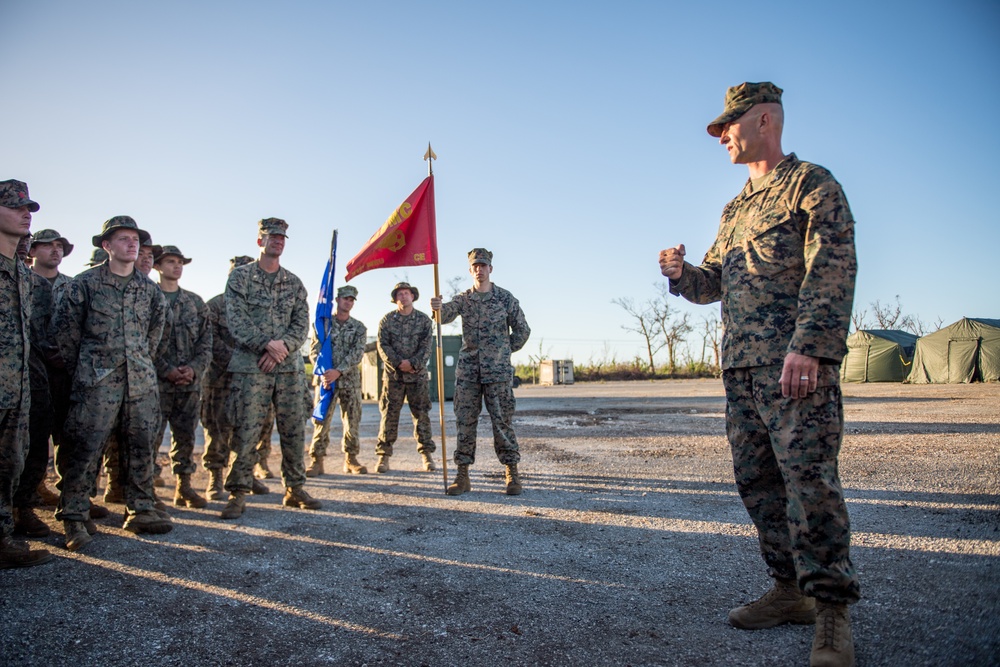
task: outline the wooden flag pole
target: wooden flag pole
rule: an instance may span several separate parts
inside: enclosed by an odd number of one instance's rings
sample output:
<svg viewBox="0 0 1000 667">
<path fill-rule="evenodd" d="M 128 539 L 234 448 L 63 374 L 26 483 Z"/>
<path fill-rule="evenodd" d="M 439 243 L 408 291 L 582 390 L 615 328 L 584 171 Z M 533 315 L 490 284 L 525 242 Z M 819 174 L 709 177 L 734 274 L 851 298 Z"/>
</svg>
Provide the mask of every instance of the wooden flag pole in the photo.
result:
<svg viewBox="0 0 1000 667">
<path fill-rule="evenodd" d="M 445 492 L 447 493 L 448 481 L 447 446 L 446 447 L 444 374 L 442 332 L 441 311 L 437 310 L 433 312 L 436 325 L 436 352 L 437 388 L 439 407 L 440 433 L 443 480 Z M 436 157 L 429 142 L 424 158 L 428 163 L 428 176 L 433 176 L 432 164 Z M 440 296 L 439 273 L 438 264 L 436 261 L 433 266 L 434 282 L 434 296 Z"/>
</svg>

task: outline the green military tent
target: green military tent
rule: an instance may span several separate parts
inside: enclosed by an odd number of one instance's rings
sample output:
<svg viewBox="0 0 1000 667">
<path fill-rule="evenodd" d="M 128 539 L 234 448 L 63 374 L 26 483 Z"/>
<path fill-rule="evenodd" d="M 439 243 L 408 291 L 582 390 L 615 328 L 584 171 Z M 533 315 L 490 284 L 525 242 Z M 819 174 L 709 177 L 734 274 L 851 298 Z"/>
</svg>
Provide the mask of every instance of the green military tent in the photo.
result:
<svg viewBox="0 0 1000 667">
<path fill-rule="evenodd" d="M 1000 319 L 963 318 L 951 325 L 921 338 L 917 342 L 912 366 L 908 381 L 912 383 L 965 383 L 979 381 L 1000 381 Z"/>
<path fill-rule="evenodd" d="M 858 330 L 847 338 L 848 351 L 841 366 L 841 380 L 845 382 L 902 382 L 908 377 L 917 339 L 916 335 L 901 330 Z"/>
</svg>

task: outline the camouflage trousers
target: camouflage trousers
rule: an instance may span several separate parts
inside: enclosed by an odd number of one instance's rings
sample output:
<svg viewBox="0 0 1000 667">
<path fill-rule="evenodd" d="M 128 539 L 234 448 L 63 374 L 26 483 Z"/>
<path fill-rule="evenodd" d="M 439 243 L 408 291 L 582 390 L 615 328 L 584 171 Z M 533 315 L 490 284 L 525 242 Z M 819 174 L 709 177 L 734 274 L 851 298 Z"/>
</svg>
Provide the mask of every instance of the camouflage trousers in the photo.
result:
<svg viewBox="0 0 1000 667">
<path fill-rule="evenodd" d="M 24 465 L 13 499 L 13 507 L 24 508 L 40 506 L 41 501 L 37 491 L 38 485 L 45 479 L 49 458 L 49 439 L 52 428 L 52 414 L 50 398 L 47 387 L 42 391 L 31 391 L 31 407 L 29 411 L 29 445 L 24 457 Z"/>
<path fill-rule="evenodd" d="M 152 509 L 154 501 L 152 456 L 154 451 L 153 444 L 160 422 L 159 398 L 157 389 L 129 398 L 127 373 L 123 364 L 98 385 L 84 390 L 72 400 L 64 431 L 63 454 L 58 458 L 61 498 L 56 514 L 56 520 L 83 521 L 89 519 L 90 496 L 95 485 L 102 454 L 111 435 L 119 442 L 117 460 L 127 510 L 131 514 Z"/>
<path fill-rule="evenodd" d="M 261 432 L 260 439 L 256 447 L 256 449 L 259 459 L 265 461 L 270 457 L 274 425 L 273 411 L 269 420 L 265 425 Z M 307 425 L 311 422 L 310 416 L 313 408 L 312 403 L 312 399 L 313 393 L 309 378 L 310 377 L 303 374 L 302 379 L 302 391 L 304 406 L 304 419 Z"/>
<path fill-rule="evenodd" d="M 758 532 L 761 553 L 772 577 L 797 580 L 804 593 L 830 603 L 853 603 L 860 598 L 859 582 L 849 554 L 850 525 L 838 471 L 838 458 L 843 432 L 843 408 L 837 366 L 820 366 L 817 391 L 803 399 L 782 398 L 780 385 L 781 365 L 725 370 L 723 376 L 727 399 L 727 432 L 732 451 L 736 483 L 744 504 Z"/>
<path fill-rule="evenodd" d="M 383 382 L 380 398 L 381 419 L 376 450 L 377 455 L 392 456 L 394 444 L 398 437 L 398 429 L 401 410 L 405 399 L 411 413 L 414 426 L 414 436 L 418 444 L 418 452 L 430 454 L 436 450 L 436 445 L 433 440 L 429 415 L 431 404 L 427 378 L 421 378 L 414 382 L 405 382 L 388 379 Z"/>
<path fill-rule="evenodd" d="M 9 537 L 13 531 L 13 499 L 23 468 L 25 451 L 28 446 L 28 436 L 29 410 L 18 408 L 0 409 L 0 537 Z"/>
<path fill-rule="evenodd" d="M 491 420 L 494 439 L 494 450 L 500 462 L 505 465 L 517 464 L 520 459 L 518 444 L 511 423 L 515 408 L 515 400 L 510 382 L 482 383 L 458 379 L 456 383 L 453 404 L 456 419 L 457 439 L 454 463 L 459 464 L 474 465 L 479 417 L 484 403 Z"/>
<path fill-rule="evenodd" d="M 359 430 L 362 413 L 361 390 L 359 386 L 353 386 L 343 387 L 338 384 L 323 422 L 314 422 L 312 440 L 310 448 L 310 455 L 314 457 L 325 457 L 330 443 L 329 430 L 335 404 L 339 404 L 341 413 L 342 431 L 342 451 L 346 454 L 358 454 L 360 450 Z M 317 386 L 315 390 L 315 402 L 319 403 L 321 388 Z"/>
<path fill-rule="evenodd" d="M 201 396 L 199 391 L 173 392 L 160 392 L 160 406 L 162 419 L 159 434 L 158 442 L 162 442 L 168 423 L 171 433 L 171 445 L 170 452 L 171 470 L 174 475 L 193 474 L 197 469 L 194 459 L 195 432 L 199 419 Z"/>
<path fill-rule="evenodd" d="M 253 477 L 253 468 L 257 460 L 256 446 L 260 438 L 261 430 L 270 419 L 271 406 L 277 424 L 282 455 L 281 476 L 284 487 L 300 487 L 305 481 L 303 447 L 305 438 L 301 376 L 300 372 L 284 373 L 234 373 L 226 413 L 233 426 L 231 448 L 234 458 L 225 482 L 225 489 L 230 492 L 250 493 Z"/>
<path fill-rule="evenodd" d="M 228 468 L 231 451 L 232 425 L 227 415 L 227 404 L 229 399 L 231 376 L 226 378 L 226 386 L 204 386 L 201 404 L 201 419 L 205 440 L 205 447 L 202 459 L 203 465 L 207 470 Z M 273 406 L 269 406 L 268 411 L 256 449 L 258 456 L 266 459 L 270 453 L 270 441 L 273 433 L 274 419 Z"/>
</svg>

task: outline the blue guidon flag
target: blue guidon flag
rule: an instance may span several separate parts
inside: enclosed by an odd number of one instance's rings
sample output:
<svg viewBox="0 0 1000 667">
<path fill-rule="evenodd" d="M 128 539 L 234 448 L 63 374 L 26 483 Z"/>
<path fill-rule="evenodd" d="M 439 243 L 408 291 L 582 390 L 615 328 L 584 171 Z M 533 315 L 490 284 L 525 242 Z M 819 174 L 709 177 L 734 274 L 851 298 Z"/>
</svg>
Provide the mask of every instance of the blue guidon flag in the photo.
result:
<svg viewBox="0 0 1000 667">
<path fill-rule="evenodd" d="M 317 376 L 321 376 L 327 371 L 333 369 L 333 351 L 331 339 L 331 321 L 334 316 L 334 288 L 337 241 L 338 231 L 334 229 L 332 239 L 330 256 L 323 276 L 316 308 L 314 325 L 320 346 L 319 353 L 312 373 Z M 327 388 L 321 386 L 320 399 L 316 404 L 311 417 L 321 424 L 325 419 L 336 388 L 336 381 Z"/>
</svg>

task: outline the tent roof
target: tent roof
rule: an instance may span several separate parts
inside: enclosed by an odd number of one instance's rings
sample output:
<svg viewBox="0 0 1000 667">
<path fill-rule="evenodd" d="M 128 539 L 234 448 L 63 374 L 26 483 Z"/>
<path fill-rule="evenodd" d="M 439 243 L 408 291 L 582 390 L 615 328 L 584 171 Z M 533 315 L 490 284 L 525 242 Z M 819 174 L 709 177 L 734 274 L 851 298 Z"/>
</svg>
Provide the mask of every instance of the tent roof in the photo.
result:
<svg viewBox="0 0 1000 667">
<path fill-rule="evenodd" d="M 898 344 L 903 347 L 913 346 L 918 338 L 915 334 L 900 330 L 882 330 L 866 329 L 861 331 L 872 336 L 885 339 Z"/>
<path fill-rule="evenodd" d="M 969 319 L 988 326 L 1000 329 L 1000 319 L 984 318 L 964 318 Z"/>
</svg>

